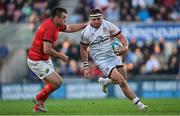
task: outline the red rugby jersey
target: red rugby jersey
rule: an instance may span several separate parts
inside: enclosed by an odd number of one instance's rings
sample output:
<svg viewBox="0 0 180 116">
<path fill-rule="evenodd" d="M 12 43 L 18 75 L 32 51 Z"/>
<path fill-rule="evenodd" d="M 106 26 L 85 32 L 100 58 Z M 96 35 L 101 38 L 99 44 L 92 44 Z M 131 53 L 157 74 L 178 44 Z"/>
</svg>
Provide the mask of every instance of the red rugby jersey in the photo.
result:
<svg viewBox="0 0 180 116">
<path fill-rule="evenodd" d="M 43 52 L 43 42 L 46 41 L 52 43 L 53 48 L 54 46 L 54 44 L 58 37 L 58 32 L 60 31 L 64 31 L 66 27 L 65 25 L 58 27 L 55 26 L 52 19 L 50 18 L 47 19 L 43 21 L 43 22 L 36 31 L 34 36 L 32 45 L 28 52 L 28 58 L 32 60 L 39 61 L 37 60 L 41 60 L 45 61 L 49 59 L 49 56 Z"/>
</svg>

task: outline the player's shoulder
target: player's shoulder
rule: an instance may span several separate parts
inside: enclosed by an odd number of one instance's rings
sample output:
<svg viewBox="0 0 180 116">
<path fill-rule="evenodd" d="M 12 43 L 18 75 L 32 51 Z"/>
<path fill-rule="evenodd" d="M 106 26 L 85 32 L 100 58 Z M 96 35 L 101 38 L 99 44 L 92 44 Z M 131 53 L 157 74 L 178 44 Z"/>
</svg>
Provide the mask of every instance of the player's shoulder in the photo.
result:
<svg viewBox="0 0 180 116">
<path fill-rule="evenodd" d="M 49 19 L 45 19 L 42 23 L 41 25 L 47 27 L 53 27 L 53 22 L 51 18 L 47 18 Z"/>
<path fill-rule="evenodd" d="M 90 30 L 90 28 L 92 28 L 89 23 L 83 30 L 83 31 Z"/>
<path fill-rule="evenodd" d="M 111 22 L 106 20 L 105 20 L 103 20 L 103 24 L 107 26 L 115 25 Z"/>
<path fill-rule="evenodd" d="M 103 19 L 102 18 L 102 22 L 105 23 L 110 23 L 110 21 Z"/>
<path fill-rule="evenodd" d="M 91 26 L 89 25 L 88 25 L 82 30 L 81 35 L 86 35 L 87 36 L 90 32 L 91 28 L 90 30 Z"/>
<path fill-rule="evenodd" d="M 50 23 L 50 19 L 48 18 L 49 19 L 44 19 L 41 24 L 49 24 Z"/>
</svg>

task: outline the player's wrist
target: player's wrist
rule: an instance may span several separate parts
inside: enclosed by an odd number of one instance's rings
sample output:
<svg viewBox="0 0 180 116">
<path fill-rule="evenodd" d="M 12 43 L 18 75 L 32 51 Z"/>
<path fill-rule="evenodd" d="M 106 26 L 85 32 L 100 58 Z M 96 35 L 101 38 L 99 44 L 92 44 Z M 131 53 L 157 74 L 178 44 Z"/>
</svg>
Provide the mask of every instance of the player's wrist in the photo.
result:
<svg viewBox="0 0 180 116">
<path fill-rule="evenodd" d="M 124 48 L 128 48 L 128 44 L 122 43 L 123 47 Z"/>
<path fill-rule="evenodd" d="M 128 49 L 128 45 L 124 45 L 124 48 Z"/>
<path fill-rule="evenodd" d="M 88 66 L 90 66 L 88 62 L 83 62 L 83 66 L 85 69 L 90 67 Z"/>
<path fill-rule="evenodd" d="M 66 55 L 61 51 L 58 53 L 60 59 L 61 58 L 62 58 Z"/>
</svg>

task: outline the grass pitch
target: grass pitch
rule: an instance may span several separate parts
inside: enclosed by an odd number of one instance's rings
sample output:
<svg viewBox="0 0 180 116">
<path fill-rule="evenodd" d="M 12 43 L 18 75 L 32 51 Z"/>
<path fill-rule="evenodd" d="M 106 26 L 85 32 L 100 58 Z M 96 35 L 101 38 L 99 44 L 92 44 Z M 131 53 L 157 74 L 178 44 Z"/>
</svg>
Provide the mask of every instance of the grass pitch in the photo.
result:
<svg viewBox="0 0 180 116">
<path fill-rule="evenodd" d="M 147 112 L 143 112 L 138 110 L 129 100 L 125 99 L 116 99 L 112 98 L 114 99 L 95 99 L 75 100 L 69 100 L 65 99 L 55 100 L 48 100 L 46 104 L 48 111 L 47 113 L 32 113 L 32 109 L 34 104 L 29 100 L 27 101 L 21 100 L 23 101 L 0 101 L 0 115 L 180 115 L 180 99 L 143 99 L 142 101 L 148 105 L 149 107 L 149 111 Z"/>
</svg>

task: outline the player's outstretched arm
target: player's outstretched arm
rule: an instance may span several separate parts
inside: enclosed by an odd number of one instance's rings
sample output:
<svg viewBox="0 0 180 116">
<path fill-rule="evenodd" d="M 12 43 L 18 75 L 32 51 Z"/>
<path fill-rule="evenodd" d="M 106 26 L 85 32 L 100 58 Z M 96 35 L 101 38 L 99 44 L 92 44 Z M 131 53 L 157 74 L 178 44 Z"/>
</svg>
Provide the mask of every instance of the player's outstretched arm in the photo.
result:
<svg viewBox="0 0 180 116">
<path fill-rule="evenodd" d="M 70 32 L 68 33 L 72 32 L 76 32 L 79 31 L 83 29 L 87 26 L 87 23 L 84 23 L 80 24 L 72 24 L 66 25 L 66 30 L 65 28 L 64 32 Z"/>
</svg>

